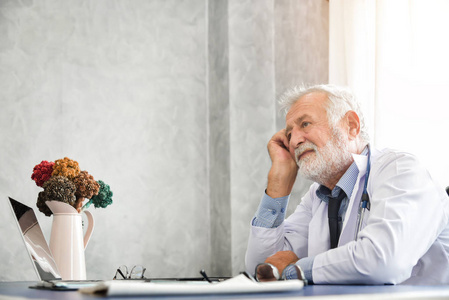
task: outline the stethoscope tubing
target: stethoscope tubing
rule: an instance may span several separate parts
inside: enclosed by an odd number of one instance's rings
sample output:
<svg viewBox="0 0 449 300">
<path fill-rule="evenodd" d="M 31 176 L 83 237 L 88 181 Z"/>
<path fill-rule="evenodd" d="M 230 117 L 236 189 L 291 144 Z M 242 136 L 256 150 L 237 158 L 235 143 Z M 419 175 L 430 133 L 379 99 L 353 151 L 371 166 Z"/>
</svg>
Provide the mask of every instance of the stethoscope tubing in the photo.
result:
<svg viewBox="0 0 449 300">
<path fill-rule="evenodd" d="M 357 240 L 358 235 L 361 229 L 366 209 L 370 210 L 370 201 L 369 196 L 367 190 L 367 185 L 369 177 L 370 171 L 370 159 L 371 157 L 370 146 L 368 143 L 367 148 L 368 146 L 368 153 L 367 158 L 368 156 L 367 164 L 366 173 L 365 177 L 364 188 L 358 211 L 358 215 L 357 220 L 355 233 L 354 240 Z"/>
</svg>

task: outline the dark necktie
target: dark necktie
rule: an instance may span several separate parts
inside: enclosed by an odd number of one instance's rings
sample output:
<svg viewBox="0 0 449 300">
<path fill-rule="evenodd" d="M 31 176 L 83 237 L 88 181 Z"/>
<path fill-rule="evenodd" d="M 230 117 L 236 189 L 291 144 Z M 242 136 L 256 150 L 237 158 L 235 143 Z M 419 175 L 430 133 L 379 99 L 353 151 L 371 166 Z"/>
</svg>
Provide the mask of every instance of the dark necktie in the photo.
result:
<svg viewBox="0 0 449 300">
<path fill-rule="evenodd" d="M 342 201 L 346 196 L 346 195 L 342 189 L 337 197 L 329 197 L 328 207 L 329 229 L 330 233 L 331 249 L 336 248 L 338 244 L 340 233 L 338 226 L 339 221 L 338 212 Z"/>
</svg>

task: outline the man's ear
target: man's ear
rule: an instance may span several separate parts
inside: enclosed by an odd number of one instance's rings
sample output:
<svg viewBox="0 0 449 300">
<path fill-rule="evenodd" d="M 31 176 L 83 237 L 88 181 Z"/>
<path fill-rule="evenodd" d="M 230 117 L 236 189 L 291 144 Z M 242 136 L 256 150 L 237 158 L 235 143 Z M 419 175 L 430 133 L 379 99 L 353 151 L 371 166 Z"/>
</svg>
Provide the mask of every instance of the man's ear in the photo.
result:
<svg viewBox="0 0 449 300">
<path fill-rule="evenodd" d="M 360 120 L 356 112 L 352 111 L 348 111 L 345 115 L 344 119 L 346 122 L 348 135 L 350 140 L 354 139 L 359 135 L 360 131 Z"/>
</svg>

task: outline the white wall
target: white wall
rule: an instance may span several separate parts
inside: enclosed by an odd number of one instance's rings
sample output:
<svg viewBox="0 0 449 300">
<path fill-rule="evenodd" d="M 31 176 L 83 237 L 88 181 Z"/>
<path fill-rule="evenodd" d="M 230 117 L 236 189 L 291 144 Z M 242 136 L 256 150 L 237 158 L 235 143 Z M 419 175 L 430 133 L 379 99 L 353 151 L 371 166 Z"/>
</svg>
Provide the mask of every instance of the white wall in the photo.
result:
<svg viewBox="0 0 449 300">
<path fill-rule="evenodd" d="M 271 162 L 268 155 L 266 144 L 273 134 L 285 126 L 284 116 L 280 114 L 274 99 L 289 87 L 303 82 L 308 83 L 328 82 L 328 1 L 308 1 L 286 0 L 281 1 L 259 0 L 250 1 L 229 0 L 229 33 L 231 124 L 231 163 L 232 235 L 233 270 L 240 270 L 243 265 L 249 230 L 249 222 L 256 210 L 266 186 L 267 175 Z M 287 213 L 291 213 L 300 201 L 300 197 L 307 191 L 310 184 L 309 180 L 299 179 L 296 183 Z"/>
<path fill-rule="evenodd" d="M 214 1 L 200 0 L 72 1 L 41 0 L 37 1 L 0 1 L 0 178 L 0 258 L 0 280 L 36 280 L 6 201 L 8 195 L 34 208 L 39 189 L 30 178 L 33 167 L 42 160 L 53 161 L 66 156 L 78 161 L 82 169 L 109 184 L 114 193 L 114 204 L 105 209 L 90 209 L 96 219 L 96 227 L 86 252 L 87 278 L 110 279 L 119 265 L 144 264 L 151 276 L 197 276 L 200 269 L 211 270 L 210 275 L 232 275 L 242 271 L 249 223 L 263 192 L 269 165 L 265 144 L 281 122 L 275 108 L 275 100 L 282 82 L 327 81 L 327 34 L 328 2 L 311 0 L 291 1 Z M 287 61 L 280 61 L 278 55 L 283 48 L 293 44 L 306 56 L 297 53 L 281 54 Z M 38 217 L 48 239 L 52 220 L 39 213 Z M 295 74 L 283 72 L 286 64 L 306 66 Z M 302 27 L 297 16 L 316 16 Z M 311 54 L 318 63 L 311 65 L 304 64 Z"/>
</svg>

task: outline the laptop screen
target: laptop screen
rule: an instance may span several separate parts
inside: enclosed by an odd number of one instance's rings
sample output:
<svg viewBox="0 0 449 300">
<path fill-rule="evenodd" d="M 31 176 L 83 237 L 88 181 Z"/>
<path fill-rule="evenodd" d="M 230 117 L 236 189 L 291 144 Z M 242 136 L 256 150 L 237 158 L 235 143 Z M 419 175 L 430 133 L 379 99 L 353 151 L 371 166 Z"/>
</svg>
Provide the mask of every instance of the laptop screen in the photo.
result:
<svg viewBox="0 0 449 300">
<path fill-rule="evenodd" d="M 32 261 L 36 271 L 41 280 L 48 280 L 61 279 L 56 265 L 35 214 L 33 209 L 9 197 L 9 201 L 14 215 L 26 246 L 26 248 Z"/>
</svg>

